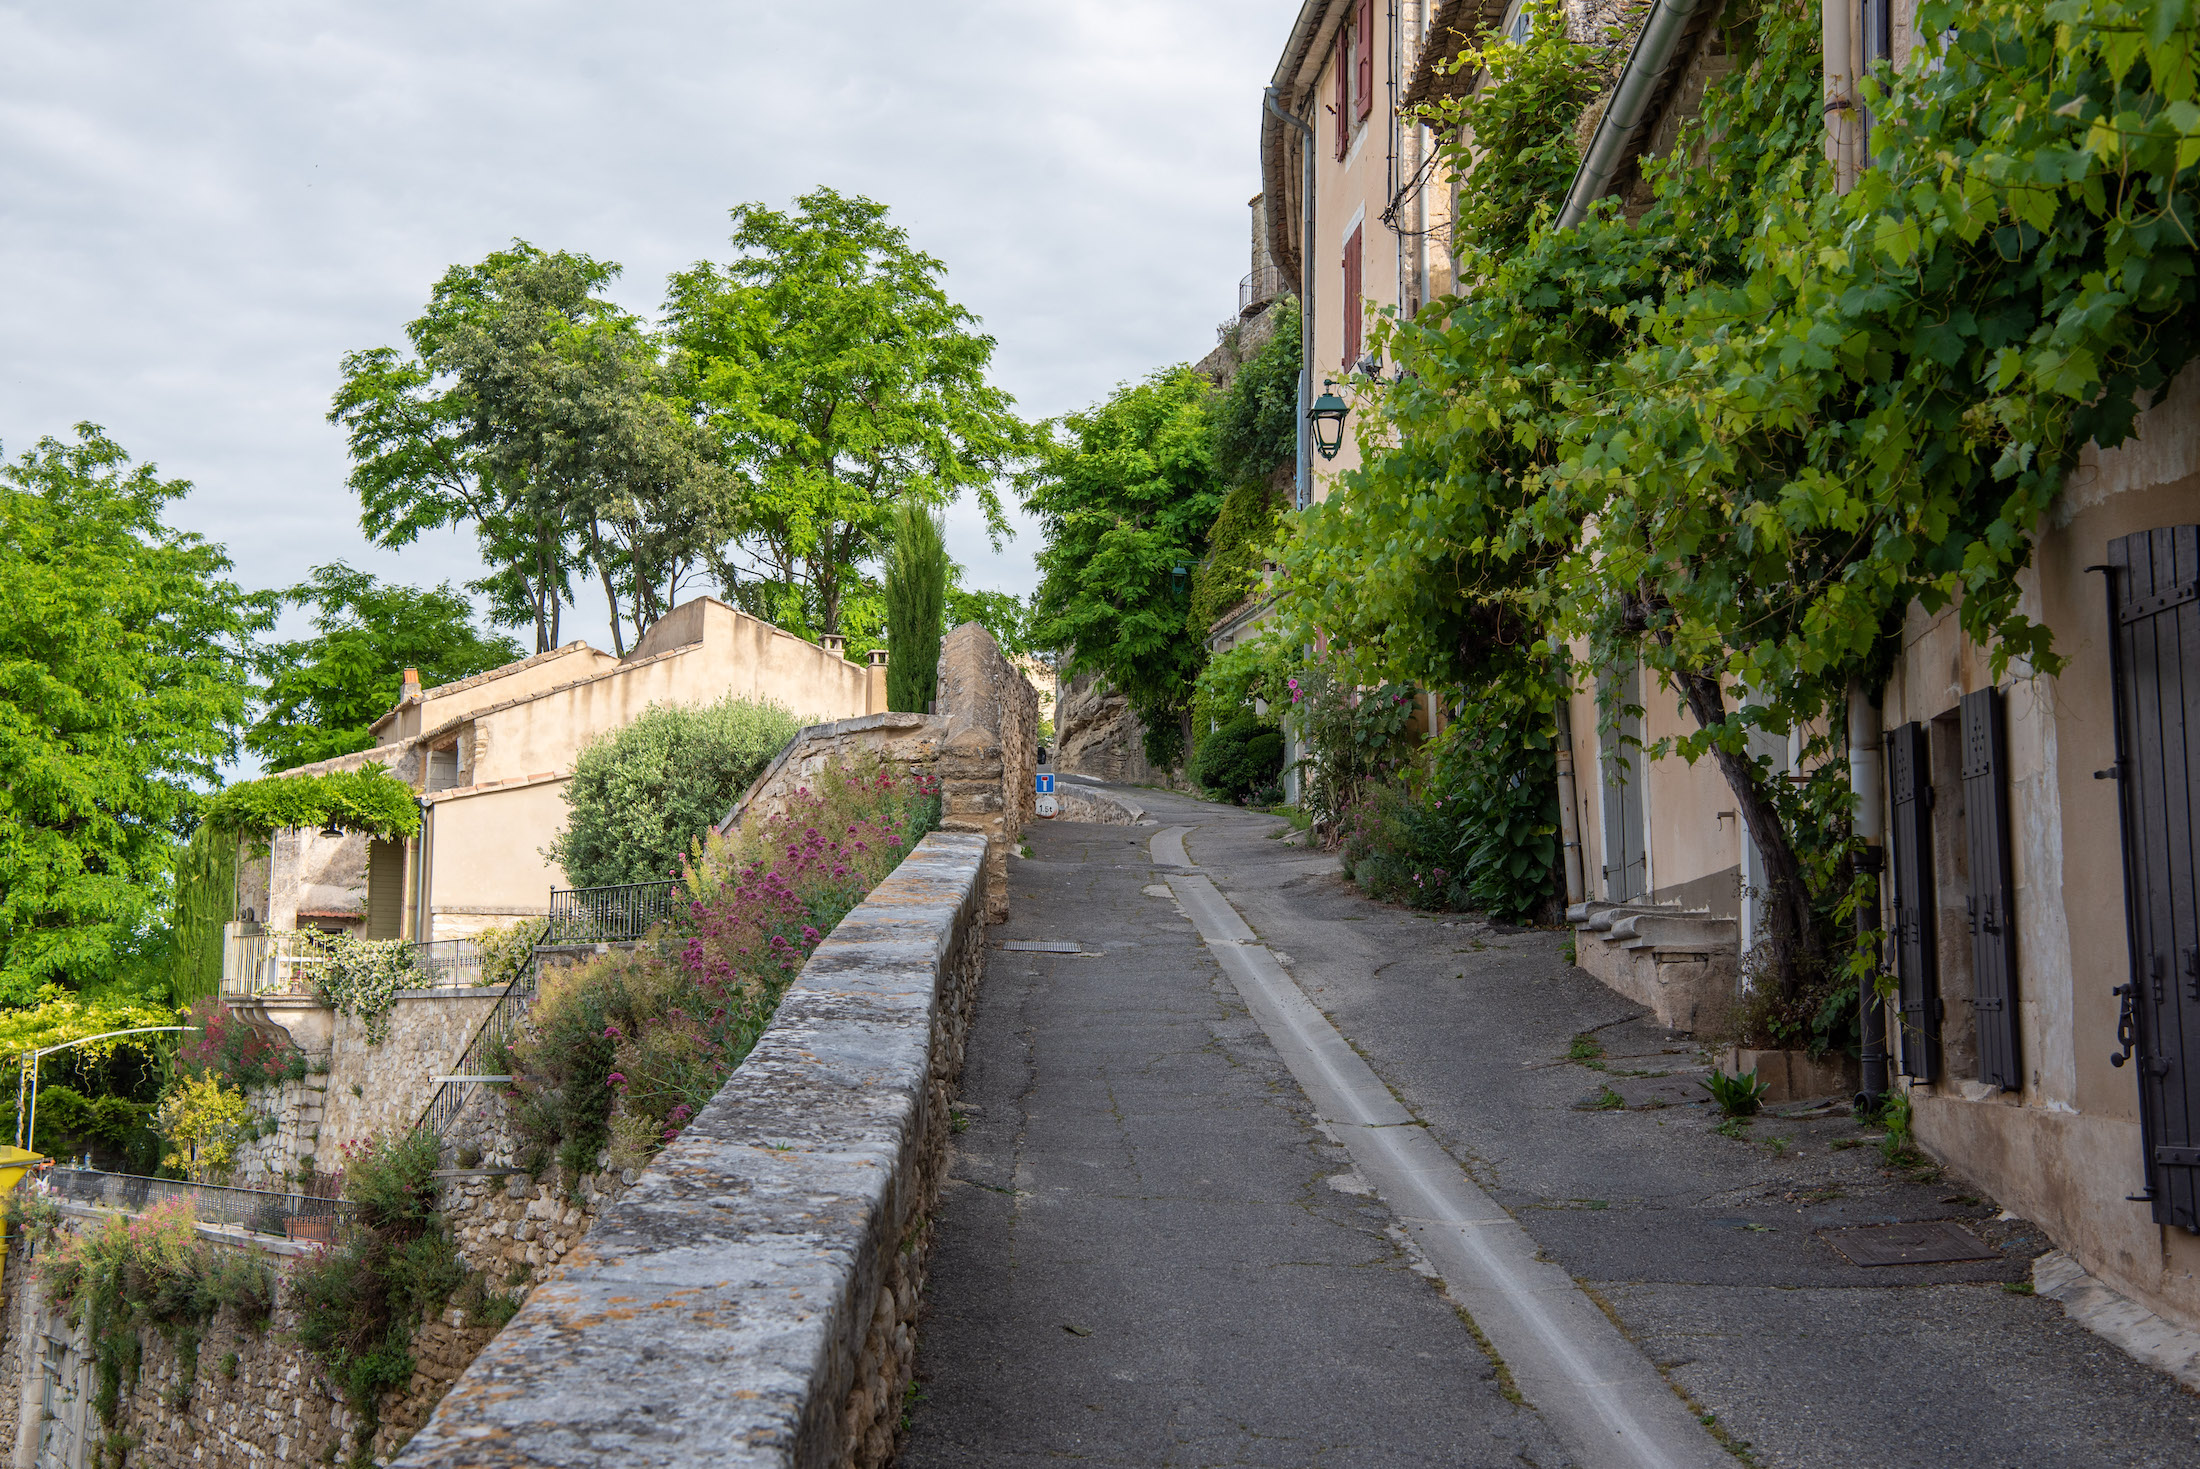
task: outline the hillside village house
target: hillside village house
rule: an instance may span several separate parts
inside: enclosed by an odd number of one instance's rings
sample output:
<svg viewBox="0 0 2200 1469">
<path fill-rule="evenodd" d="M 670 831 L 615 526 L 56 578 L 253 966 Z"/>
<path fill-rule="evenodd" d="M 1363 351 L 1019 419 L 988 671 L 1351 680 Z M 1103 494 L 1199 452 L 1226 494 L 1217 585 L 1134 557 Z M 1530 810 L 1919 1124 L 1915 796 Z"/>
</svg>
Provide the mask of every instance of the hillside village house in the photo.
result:
<svg viewBox="0 0 2200 1469">
<path fill-rule="evenodd" d="M 652 626 L 623 658 L 578 641 L 454 683 L 427 688 L 409 680 L 398 703 L 374 725 L 375 747 L 285 773 L 305 775 L 380 763 L 416 790 L 423 821 L 417 838 L 377 842 L 359 834 L 287 829 L 240 860 L 238 918 L 252 930 L 317 929 L 416 941 L 453 940 L 549 911 L 549 894 L 566 879 L 542 852 L 566 822 L 562 793 L 581 747 L 632 722 L 651 704 L 704 704 L 731 695 L 776 701 L 801 716 L 829 722 L 886 709 L 884 654 L 860 665 L 843 658 L 837 637 L 819 646 L 706 596 L 676 608 Z"/>
<path fill-rule="evenodd" d="M 2200 383 L 2188 369 L 2123 447 L 2089 450 L 2039 537 L 2023 610 L 2050 629 L 2068 664 L 2058 676 L 1992 678 L 1988 652 L 1961 635 L 1954 611 L 1911 610 L 1888 682 L 1851 697 L 1849 731 L 1862 834 L 1886 843 L 1881 919 L 1901 993 L 1883 1015 L 1893 1085 L 1908 1091 L 1919 1144 L 2046 1232 L 2093 1276 L 2168 1319 L 2200 1327 L 2200 911 L 2193 858 L 2200 702 Z M 1573 916 L 1581 965 L 1677 1026 L 1710 1027 L 1739 990 L 1755 935 L 1756 856 L 1712 762 L 1646 761 L 1636 747 L 1694 727 L 1672 691 L 1648 685 L 1638 668 L 1602 672 L 1643 713 L 1600 735 L 1594 687 L 1573 697 L 1568 815 L 1579 858 Z M 1637 158 L 1667 148 L 1709 81 L 1727 68 L 1712 3 L 1658 0 L 1646 12 L 1619 94 L 1643 99 L 1632 116 L 1610 117 L 1589 148 L 1569 209 L 1612 194 L 1639 209 Z M 1826 95 L 1845 100 L 1855 72 L 1875 58 L 1909 63 L 1913 0 L 1828 8 Z M 1829 148 L 1845 180 L 1866 164 L 1848 109 L 1830 107 Z M 1760 751 L 1792 770 L 1791 747 Z"/>
</svg>

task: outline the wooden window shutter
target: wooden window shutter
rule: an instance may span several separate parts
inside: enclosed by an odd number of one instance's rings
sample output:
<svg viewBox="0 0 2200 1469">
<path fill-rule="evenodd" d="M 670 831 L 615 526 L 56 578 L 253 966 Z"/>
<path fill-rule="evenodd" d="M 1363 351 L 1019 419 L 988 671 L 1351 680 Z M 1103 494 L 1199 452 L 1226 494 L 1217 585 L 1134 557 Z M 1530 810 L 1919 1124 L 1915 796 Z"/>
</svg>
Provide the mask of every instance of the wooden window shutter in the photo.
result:
<svg viewBox="0 0 2200 1469">
<path fill-rule="evenodd" d="M 374 940 L 392 940 L 400 937 L 405 903 L 405 867 L 406 845 L 402 840 L 376 840 L 369 842 L 368 895 L 365 936 Z"/>
<path fill-rule="evenodd" d="M 1336 123 L 1335 156 L 1341 161 L 1348 152 L 1351 135 L 1350 104 L 1351 64 L 1349 26 L 1340 26 L 1337 36 L 1334 63 L 1334 111 Z"/>
<path fill-rule="evenodd" d="M 1968 922 L 1972 942 L 1975 1010 L 1980 1079 L 2010 1091 L 2022 1085 L 2022 1073 L 2017 1040 L 2015 939 L 2005 724 L 2000 690 L 1987 687 L 1963 698 L 1959 706 L 1965 822 L 1969 871 Z"/>
<path fill-rule="evenodd" d="M 1927 1082 L 1937 1079 L 1940 1068 L 1940 1005 L 1937 980 L 1937 933 L 1931 833 L 1932 798 L 1927 730 L 1923 724 L 1911 721 L 1888 734 L 1888 767 L 1892 777 L 1893 817 L 1890 834 L 1894 883 L 1894 935 L 1901 1021 L 1901 1068 L 1904 1075 Z"/>
<path fill-rule="evenodd" d="M 1374 79 L 1375 41 L 1373 0 L 1359 0 L 1356 21 L 1356 116 L 1363 120 L 1371 116 L 1374 94 Z"/>
<path fill-rule="evenodd" d="M 2190 727 L 2200 707 L 2200 524 L 2138 532 L 2109 543 L 2108 588 L 2116 726 L 2116 771 L 2122 829 L 2130 966 L 2118 1036 L 2135 1056 L 2147 1198 L 2155 1222 L 2200 1232 L 2200 862 L 2195 862 L 2200 813 L 2193 808 L 2200 775 L 2200 741 Z"/>
<path fill-rule="evenodd" d="M 1360 358 L 1362 342 L 1362 247 L 1363 227 L 1356 227 L 1346 243 L 1343 260 L 1343 286 L 1341 298 L 1344 311 L 1343 334 L 1343 365 L 1348 372 Z"/>
</svg>

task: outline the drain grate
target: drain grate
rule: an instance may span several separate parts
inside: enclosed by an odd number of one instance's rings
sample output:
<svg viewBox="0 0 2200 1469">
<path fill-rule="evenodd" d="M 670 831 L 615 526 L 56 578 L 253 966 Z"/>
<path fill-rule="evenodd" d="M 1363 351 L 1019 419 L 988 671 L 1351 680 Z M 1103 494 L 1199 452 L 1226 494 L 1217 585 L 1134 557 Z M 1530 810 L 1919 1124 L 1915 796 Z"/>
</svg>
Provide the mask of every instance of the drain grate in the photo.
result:
<svg viewBox="0 0 2200 1469">
<path fill-rule="evenodd" d="M 1037 940 L 1006 941 L 1001 946 L 1005 951 L 1031 953 L 1076 954 L 1083 952 L 1081 945 L 1073 941 Z"/>
<path fill-rule="evenodd" d="M 1998 1252 L 1953 1221 L 1939 1220 L 1862 1227 L 1824 1232 L 1823 1237 L 1848 1261 L 1862 1267 L 1978 1261 L 1998 1258 Z"/>
</svg>

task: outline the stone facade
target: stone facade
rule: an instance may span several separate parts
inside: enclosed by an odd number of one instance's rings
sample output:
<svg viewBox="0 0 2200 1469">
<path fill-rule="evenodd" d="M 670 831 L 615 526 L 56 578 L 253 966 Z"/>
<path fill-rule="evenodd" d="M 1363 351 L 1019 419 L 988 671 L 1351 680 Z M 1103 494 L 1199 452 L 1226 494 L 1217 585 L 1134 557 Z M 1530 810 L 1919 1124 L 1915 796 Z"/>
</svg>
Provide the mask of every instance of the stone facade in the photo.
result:
<svg viewBox="0 0 2200 1469">
<path fill-rule="evenodd" d="M 1062 690 L 1057 712 L 1053 769 L 1059 774 L 1076 774 L 1111 783 L 1167 787 L 1173 784 L 1168 774 L 1152 767 L 1143 753 L 1145 728 L 1122 694 L 1100 688 L 1090 672 L 1073 676 Z"/>
<path fill-rule="evenodd" d="M 883 1465 L 891 1458 L 914 1353 L 913 1331 L 950 1127 L 949 1106 L 984 960 L 984 843 L 971 834 L 932 833 L 813 954 L 753 1052 L 717 1096 L 614 1204 L 469 1369 L 397 1462 L 408 1469 L 504 1465 Z"/>
</svg>

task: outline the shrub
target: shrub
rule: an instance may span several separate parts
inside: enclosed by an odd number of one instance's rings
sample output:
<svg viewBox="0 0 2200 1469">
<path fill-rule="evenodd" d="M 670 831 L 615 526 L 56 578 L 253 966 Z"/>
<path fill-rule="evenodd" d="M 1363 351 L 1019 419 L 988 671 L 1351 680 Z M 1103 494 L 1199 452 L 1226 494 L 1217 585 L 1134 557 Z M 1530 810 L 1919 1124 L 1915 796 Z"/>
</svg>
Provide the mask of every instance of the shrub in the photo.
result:
<svg viewBox="0 0 2200 1469">
<path fill-rule="evenodd" d="M 242 1091 L 305 1077 L 308 1063 L 302 1051 L 286 1042 L 278 1042 L 240 1017 L 219 1000 L 207 999 L 192 1006 L 187 1021 L 194 1028 L 184 1034 L 176 1059 L 182 1073 L 194 1077 L 213 1074 L 227 1086 Z"/>
<path fill-rule="evenodd" d="M 485 986 L 505 986 L 524 972 L 533 961 L 533 946 L 546 940 L 550 926 L 547 919 L 529 919 L 508 926 L 486 929 L 474 936 L 482 958 L 481 983 Z"/>
<path fill-rule="evenodd" d="M 1507 921 L 1531 921 L 1548 909 L 1557 894 L 1558 820 L 1554 757 L 1548 735 L 1537 729 L 1528 710 L 1485 699 L 1472 705 L 1440 736 L 1425 772 L 1400 768 L 1389 782 L 1367 782 L 1341 823 L 1346 871 L 1373 897 L 1421 908 L 1473 909 Z"/>
<path fill-rule="evenodd" d="M 332 1010 L 360 1018 L 368 1045 L 378 1045 L 387 1038 L 390 1018 L 398 991 L 411 986 L 417 972 L 418 947 L 406 940 L 376 940 L 350 933 L 322 934 L 317 942 L 330 961 L 316 969 L 314 984 L 317 999 Z"/>
<path fill-rule="evenodd" d="M 51 1157 L 70 1157 L 86 1151 L 120 1156 L 126 1171 L 150 1173 L 159 1165 L 160 1138 L 150 1125 L 156 1107 L 115 1095 L 89 1097 L 66 1085 L 45 1085 L 38 1092 L 33 1150 Z"/>
<path fill-rule="evenodd" d="M 693 841 L 725 816 L 734 801 L 801 727 L 801 721 L 779 704 L 730 697 L 708 706 L 651 706 L 633 724 L 582 749 L 564 794 L 569 810 L 568 824 L 546 851 L 576 888 L 660 881 L 674 875 Z"/>
<path fill-rule="evenodd" d="M 1283 734 L 1248 712 L 1204 736 L 1192 761 L 1192 777 L 1203 789 L 1242 802 L 1253 792 L 1275 784 L 1282 774 L 1284 754 Z"/>
<path fill-rule="evenodd" d="M 884 588 L 889 659 L 887 671 L 889 710 L 925 713 L 937 694 L 937 676 L 950 568 L 941 519 L 935 512 L 906 498 L 894 509 L 892 542 L 886 557 Z"/>
<path fill-rule="evenodd" d="M 591 1170 L 608 1143 L 621 1166 L 636 1166 L 682 1128 L 747 1054 L 808 954 L 939 819 L 937 789 L 927 777 L 897 771 L 874 755 L 829 763 L 780 815 L 730 841 L 711 835 L 689 867 L 686 904 L 666 923 L 653 944 L 545 975 L 521 1036 L 504 1062 L 515 1079 L 511 1114 L 521 1135 L 575 1173 Z"/>
<path fill-rule="evenodd" d="M 264 1257 L 200 1239 L 189 1202 L 177 1200 L 154 1207 L 133 1220 L 115 1215 L 84 1231 L 60 1234 L 35 1267 L 41 1284 L 72 1325 L 86 1328 L 99 1378 L 93 1402 L 107 1428 L 114 1428 L 123 1393 L 135 1380 L 142 1354 L 141 1329 L 150 1325 L 177 1349 L 182 1380 L 188 1385 L 195 1373 L 200 1332 L 222 1306 L 232 1307 L 246 1323 L 264 1323 L 274 1304 L 274 1276 Z"/>
<path fill-rule="evenodd" d="M 298 1337 L 361 1420 L 354 1442 L 370 1444 L 378 1425 L 380 1397 L 410 1381 L 414 1365 L 410 1347 L 414 1330 L 467 1282 L 468 1272 L 435 1207 L 439 1143 L 431 1133 L 405 1132 L 345 1145 L 344 1196 L 359 1208 L 336 1246 L 296 1266 L 291 1273 L 293 1298 L 299 1312 Z"/>
<path fill-rule="evenodd" d="M 217 1074 L 182 1077 L 161 1102 L 155 1115 L 156 1130 L 172 1144 L 161 1160 L 164 1166 L 197 1181 L 217 1180 L 226 1176 L 237 1149 L 255 1119 L 243 1092 L 227 1087 Z"/>
</svg>

